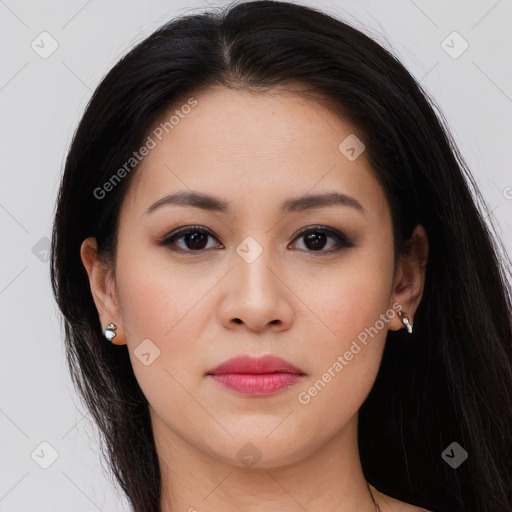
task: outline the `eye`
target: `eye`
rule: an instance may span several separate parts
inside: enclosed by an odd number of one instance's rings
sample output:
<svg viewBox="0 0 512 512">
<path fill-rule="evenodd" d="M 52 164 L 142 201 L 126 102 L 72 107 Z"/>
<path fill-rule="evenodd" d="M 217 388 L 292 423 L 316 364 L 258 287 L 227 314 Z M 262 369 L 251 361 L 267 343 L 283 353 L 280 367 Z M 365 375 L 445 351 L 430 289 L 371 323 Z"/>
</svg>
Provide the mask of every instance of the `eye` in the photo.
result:
<svg viewBox="0 0 512 512">
<path fill-rule="evenodd" d="M 223 244 L 215 243 L 209 247 L 207 241 L 209 237 L 215 238 L 211 232 L 205 228 L 198 226 L 188 226 L 179 229 L 157 242 L 159 245 L 166 246 L 170 246 L 171 250 L 178 252 L 197 252 L 211 248 L 224 248 Z M 182 239 L 183 239 L 182 245 L 176 243 Z M 175 249 L 171 246 L 177 246 L 179 249 Z"/>
<path fill-rule="evenodd" d="M 166 236 L 161 240 L 156 240 L 157 244 L 163 246 L 169 246 L 170 249 L 176 252 L 188 253 L 199 252 L 214 248 L 223 249 L 224 247 L 209 230 L 201 226 L 185 226 L 173 232 Z M 310 226 L 303 229 L 295 236 L 294 240 L 303 239 L 306 252 L 334 253 L 345 248 L 353 247 L 354 245 L 343 233 L 335 229 L 324 226 Z M 208 247 L 208 237 L 215 239 L 218 243 L 212 243 Z M 324 250 L 330 238 L 333 242 L 328 250 Z"/>
<path fill-rule="evenodd" d="M 342 232 L 326 226 L 311 226 L 301 230 L 295 238 L 296 239 L 304 240 L 304 245 L 308 252 L 314 252 L 331 253 L 339 251 L 345 248 L 353 247 L 354 245 Z M 323 250 L 328 243 L 329 238 L 335 241 L 335 246 L 333 249 L 332 246 L 327 250 Z"/>
</svg>

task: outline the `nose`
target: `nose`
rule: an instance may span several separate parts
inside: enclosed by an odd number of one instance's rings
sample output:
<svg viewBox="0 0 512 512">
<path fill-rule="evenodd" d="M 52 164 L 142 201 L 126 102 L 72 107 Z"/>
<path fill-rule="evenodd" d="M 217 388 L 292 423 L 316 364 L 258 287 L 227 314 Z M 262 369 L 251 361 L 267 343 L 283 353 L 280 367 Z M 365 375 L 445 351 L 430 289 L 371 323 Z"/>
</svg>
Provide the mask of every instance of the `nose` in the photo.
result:
<svg viewBox="0 0 512 512">
<path fill-rule="evenodd" d="M 224 283 L 224 290 L 220 312 L 222 325 L 228 329 L 249 330 L 257 332 L 268 330 L 275 332 L 289 329 L 293 322 L 294 314 L 290 300 L 294 296 L 286 279 L 279 267 L 270 257 L 266 250 L 254 261 L 249 263 L 235 253 L 234 266 Z"/>
</svg>

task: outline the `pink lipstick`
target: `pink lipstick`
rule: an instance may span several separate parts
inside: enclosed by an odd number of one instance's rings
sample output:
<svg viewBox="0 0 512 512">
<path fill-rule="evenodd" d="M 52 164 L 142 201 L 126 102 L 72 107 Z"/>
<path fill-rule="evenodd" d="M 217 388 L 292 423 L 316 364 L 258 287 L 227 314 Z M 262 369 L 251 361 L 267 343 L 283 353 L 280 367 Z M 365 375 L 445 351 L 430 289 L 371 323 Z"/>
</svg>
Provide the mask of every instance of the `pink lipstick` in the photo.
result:
<svg viewBox="0 0 512 512">
<path fill-rule="evenodd" d="M 270 355 L 255 357 L 245 355 L 232 358 L 224 362 L 215 368 L 207 372 L 215 381 L 224 386 L 241 393 L 249 395 L 264 396 L 273 394 L 283 389 L 291 387 L 301 379 L 305 374 L 302 370 L 284 359 Z"/>
</svg>

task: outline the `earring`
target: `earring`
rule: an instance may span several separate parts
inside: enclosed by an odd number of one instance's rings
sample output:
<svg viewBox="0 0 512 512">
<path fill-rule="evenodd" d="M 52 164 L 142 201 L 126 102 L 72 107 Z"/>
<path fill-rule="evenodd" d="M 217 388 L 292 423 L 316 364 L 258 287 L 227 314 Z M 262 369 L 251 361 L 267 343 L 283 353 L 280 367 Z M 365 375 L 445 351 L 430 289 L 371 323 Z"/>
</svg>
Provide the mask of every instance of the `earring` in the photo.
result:
<svg viewBox="0 0 512 512">
<path fill-rule="evenodd" d="M 108 324 L 105 330 L 104 335 L 105 338 L 113 343 L 112 341 L 113 339 L 116 335 L 115 331 L 117 328 L 117 326 L 115 324 L 111 323 L 109 324 Z"/>
<path fill-rule="evenodd" d="M 412 334 L 413 330 L 413 326 L 411 321 L 410 321 L 408 317 L 401 312 L 399 312 L 399 315 L 402 320 L 402 322 L 406 327 L 409 334 Z"/>
</svg>

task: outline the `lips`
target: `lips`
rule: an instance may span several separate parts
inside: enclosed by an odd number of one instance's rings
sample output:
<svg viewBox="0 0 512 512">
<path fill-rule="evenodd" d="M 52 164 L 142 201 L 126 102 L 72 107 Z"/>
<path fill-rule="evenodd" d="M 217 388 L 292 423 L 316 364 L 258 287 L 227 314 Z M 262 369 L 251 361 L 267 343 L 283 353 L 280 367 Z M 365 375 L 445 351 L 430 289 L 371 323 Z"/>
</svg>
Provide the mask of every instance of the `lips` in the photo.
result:
<svg viewBox="0 0 512 512">
<path fill-rule="evenodd" d="M 208 371 L 207 375 L 242 374 L 261 374 L 284 373 L 302 375 L 306 375 L 303 371 L 291 363 L 279 357 L 268 355 L 257 357 L 242 355 L 227 360 L 213 369 Z"/>
<path fill-rule="evenodd" d="M 270 355 L 260 357 L 240 356 L 230 359 L 205 374 L 222 386 L 238 393 L 246 395 L 262 396 L 271 395 L 291 387 L 300 381 L 305 374 L 302 370 L 284 359 Z"/>
</svg>

